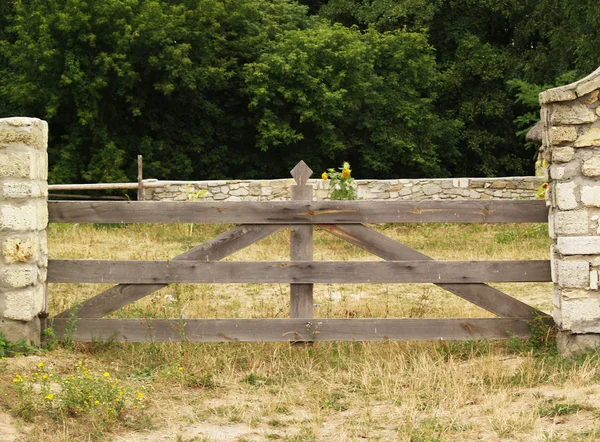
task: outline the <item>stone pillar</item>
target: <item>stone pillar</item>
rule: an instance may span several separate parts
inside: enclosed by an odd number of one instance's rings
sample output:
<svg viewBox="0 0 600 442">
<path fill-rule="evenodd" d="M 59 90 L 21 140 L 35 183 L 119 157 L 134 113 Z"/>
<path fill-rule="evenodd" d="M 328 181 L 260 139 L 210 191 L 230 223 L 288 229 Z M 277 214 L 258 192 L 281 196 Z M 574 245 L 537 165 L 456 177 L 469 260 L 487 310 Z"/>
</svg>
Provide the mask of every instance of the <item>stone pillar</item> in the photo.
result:
<svg viewBox="0 0 600 442">
<path fill-rule="evenodd" d="M 547 163 L 546 173 L 549 186 L 546 198 L 549 208 L 549 232 L 554 241 L 551 249 L 553 289 L 554 319 L 559 328 L 559 349 L 565 354 L 589 348 L 600 347 L 600 295 L 598 279 L 600 267 L 600 109 L 598 100 L 600 89 L 600 68 L 586 78 L 569 85 L 544 91 L 540 95 L 542 121 L 544 126 L 543 135 L 544 157 Z"/>
<path fill-rule="evenodd" d="M 48 127 L 46 122 L 32 118 L 6 118 L 0 120 L 0 331 L 9 340 L 14 342 L 25 341 L 31 344 L 40 344 L 40 316 L 44 316 L 46 309 L 47 241 L 48 210 L 47 205 L 47 161 Z"/>
</svg>

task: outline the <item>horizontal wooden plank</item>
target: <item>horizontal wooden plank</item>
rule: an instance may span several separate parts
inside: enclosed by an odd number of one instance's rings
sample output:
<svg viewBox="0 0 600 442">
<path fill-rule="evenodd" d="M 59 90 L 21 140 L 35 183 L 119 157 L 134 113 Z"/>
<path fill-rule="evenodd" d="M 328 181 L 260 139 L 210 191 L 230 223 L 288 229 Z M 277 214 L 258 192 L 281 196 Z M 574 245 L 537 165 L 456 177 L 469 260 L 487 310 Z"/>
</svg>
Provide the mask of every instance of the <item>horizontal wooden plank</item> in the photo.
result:
<svg viewBox="0 0 600 442">
<path fill-rule="evenodd" d="M 549 260 L 529 261 L 387 261 L 383 262 L 363 261 L 350 261 L 338 262 L 324 261 L 232 262 L 178 261 L 109 261 L 87 260 L 50 260 L 48 267 L 48 282 L 152 284 L 185 283 L 407 283 L 462 283 L 485 282 L 551 282 L 550 265 Z"/>
<path fill-rule="evenodd" d="M 136 189 L 139 187 L 139 183 L 99 183 L 77 184 L 54 184 L 48 185 L 48 191 L 57 190 L 104 190 L 127 189 Z M 142 181 L 144 188 L 161 188 L 166 186 L 167 183 L 155 181 Z"/>
<path fill-rule="evenodd" d="M 425 223 L 454 222 L 458 223 L 547 222 L 547 209 L 544 201 L 514 200 L 488 200 L 484 201 L 455 200 L 449 201 L 326 201 L 319 202 L 297 201 L 189 202 L 158 202 L 148 201 L 110 202 L 48 201 L 50 222 L 71 223 L 197 223 L 304 224 L 395 223 Z"/>
<path fill-rule="evenodd" d="M 72 336 L 73 340 L 86 342 L 102 340 L 111 340 L 125 342 L 174 342 L 187 341 L 194 342 L 319 341 L 374 341 L 397 340 L 456 340 L 505 339 L 512 335 L 525 338 L 529 333 L 527 320 L 510 318 L 484 318 L 420 319 L 396 318 L 392 319 L 187 319 L 180 320 L 174 319 L 77 319 L 74 323 L 75 330 Z M 51 320 L 50 325 L 56 332 L 59 339 L 64 338 L 70 320 L 65 318 Z"/>
</svg>

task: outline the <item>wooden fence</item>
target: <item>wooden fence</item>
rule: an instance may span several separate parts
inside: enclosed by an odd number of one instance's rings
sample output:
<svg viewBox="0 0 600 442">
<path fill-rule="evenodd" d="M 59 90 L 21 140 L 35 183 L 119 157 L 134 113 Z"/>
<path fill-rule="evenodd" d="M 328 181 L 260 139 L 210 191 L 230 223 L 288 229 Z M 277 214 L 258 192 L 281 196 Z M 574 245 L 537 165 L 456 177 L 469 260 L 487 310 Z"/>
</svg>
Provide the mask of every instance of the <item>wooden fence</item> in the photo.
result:
<svg viewBox="0 0 600 442">
<path fill-rule="evenodd" d="M 416 340 L 504 339 L 510 335 L 528 336 L 528 323 L 534 315 L 541 315 L 549 324 L 553 320 L 544 313 L 486 284 L 490 282 L 550 282 L 550 261 L 437 261 L 368 227 L 367 223 L 425 223 L 456 222 L 462 223 L 547 222 L 547 210 L 544 201 L 392 201 L 388 202 L 346 201 L 312 202 L 312 187 L 305 183 L 313 172 L 301 161 L 291 172 L 296 182 L 291 189 L 292 201 L 262 202 L 77 202 L 49 201 L 50 222 L 65 223 L 232 223 L 238 226 L 168 261 L 49 260 L 48 281 L 52 283 L 117 283 L 113 287 L 84 302 L 79 306 L 56 315 L 50 322 L 59 336 L 63 336 L 73 320 L 75 326 L 74 339 L 81 341 L 109 338 L 119 341 L 193 341 L 212 342 L 245 341 Z M 290 319 L 102 319 L 103 317 L 172 283 L 290 283 Z M 495 314 L 497 318 L 389 319 L 343 319 L 313 318 L 313 284 L 318 283 L 432 283 Z M 383 258 L 383 262 L 313 261 L 313 229 L 315 225 L 335 236 Z M 218 262 L 224 258 L 289 226 L 290 230 L 291 252 L 290 261 L 272 262 Z"/>
</svg>

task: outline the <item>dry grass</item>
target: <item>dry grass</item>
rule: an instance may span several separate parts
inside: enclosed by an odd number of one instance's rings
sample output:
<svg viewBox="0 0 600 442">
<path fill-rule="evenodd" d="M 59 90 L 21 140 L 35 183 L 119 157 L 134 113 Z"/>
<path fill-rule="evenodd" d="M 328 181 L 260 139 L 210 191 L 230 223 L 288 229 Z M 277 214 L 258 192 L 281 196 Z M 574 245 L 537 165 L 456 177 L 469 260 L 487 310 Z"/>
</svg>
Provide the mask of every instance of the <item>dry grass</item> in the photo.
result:
<svg viewBox="0 0 600 442">
<path fill-rule="evenodd" d="M 41 414 L 31 424 L 20 423 L 21 440 L 69 441 L 74 440 L 156 441 L 276 440 L 285 441 L 352 441 L 356 440 L 441 441 L 501 440 L 534 441 L 592 441 L 600 438 L 600 409 L 599 358 L 592 354 L 574 359 L 559 358 L 551 347 L 531 351 L 532 347 L 518 341 L 501 342 L 453 342 L 317 343 L 311 348 L 272 343 L 193 344 L 189 343 L 157 344 L 93 343 L 34 356 L 4 360 L 0 365 L 0 378 L 6 407 L 15 407 L 10 394 L 12 376 L 34 368 L 39 359 L 67 374 L 80 359 L 97 372 L 108 370 L 132 388 L 145 388 L 148 408 L 143 416 L 105 428 L 67 416 L 60 422 Z M 78 225 L 50 226 L 51 258 L 142 259 L 168 259 L 227 229 L 227 226 L 195 226 L 191 234 L 188 226 L 156 226 L 98 227 Z M 410 227 L 382 226 L 381 232 L 437 259 L 547 259 L 549 243 L 544 226 L 516 225 L 427 225 Z M 316 317 L 484 317 L 488 313 L 431 285 L 332 284 L 315 286 Z M 288 288 L 284 285 L 241 284 L 237 285 L 173 285 L 113 314 L 118 317 L 288 317 Z M 323 232 L 315 232 L 315 259 L 368 260 L 374 257 Z M 234 255 L 230 260 L 285 260 L 289 256 L 288 233 L 282 232 Z M 50 308 L 52 315 L 99 292 L 104 286 L 55 284 L 50 287 Z M 499 284 L 500 289 L 545 311 L 551 311 L 551 288 L 549 284 Z"/>
</svg>

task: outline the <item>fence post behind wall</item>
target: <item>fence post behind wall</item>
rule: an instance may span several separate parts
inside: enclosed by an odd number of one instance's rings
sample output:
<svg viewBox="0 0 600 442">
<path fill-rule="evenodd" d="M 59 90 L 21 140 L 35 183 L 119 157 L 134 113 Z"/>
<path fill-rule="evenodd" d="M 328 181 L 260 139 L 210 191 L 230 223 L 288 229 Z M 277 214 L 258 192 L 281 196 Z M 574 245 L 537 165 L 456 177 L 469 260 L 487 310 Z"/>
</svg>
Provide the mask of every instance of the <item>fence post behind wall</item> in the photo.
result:
<svg viewBox="0 0 600 442">
<path fill-rule="evenodd" d="M 47 155 L 48 127 L 46 122 L 33 118 L 0 118 L 0 318 L 0 332 L 4 334 L 8 340 L 15 342 L 23 340 L 31 344 L 40 344 L 40 318 L 46 312 L 47 238 L 48 211 L 47 204 Z"/>
<path fill-rule="evenodd" d="M 600 294 L 598 280 L 600 265 L 600 114 L 599 100 L 600 86 L 600 68 L 588 77 L 569 85 L 544 91 L 540 95 L 541 115 L 544 128 L 543 133 L 544 155 L 548 165 L 548 174 L 549 232 L 554 241 L 551 250 L 552 267 L 554 318 L 560 330 L 558 342 L 561 352 L 566 354 L 587 348 L 600 347 Z"/>
<path fill-rule="evenodd" d="M 311 261 L 313 258 L 313 229 L 312 225 L 292 225 L 290 228 L 290 254 L 291 261 Z M 290 318 L 313 318 L 313 284 L 290 284 Z M 302 160 L 291 171 L 291 176 L 295 179 L 296 185 L 291 185 L 291 200 L 301 200 L 312 201 L 313 195 L 313 186 L 306 183 L 313 172 Z"/>
</svg>

